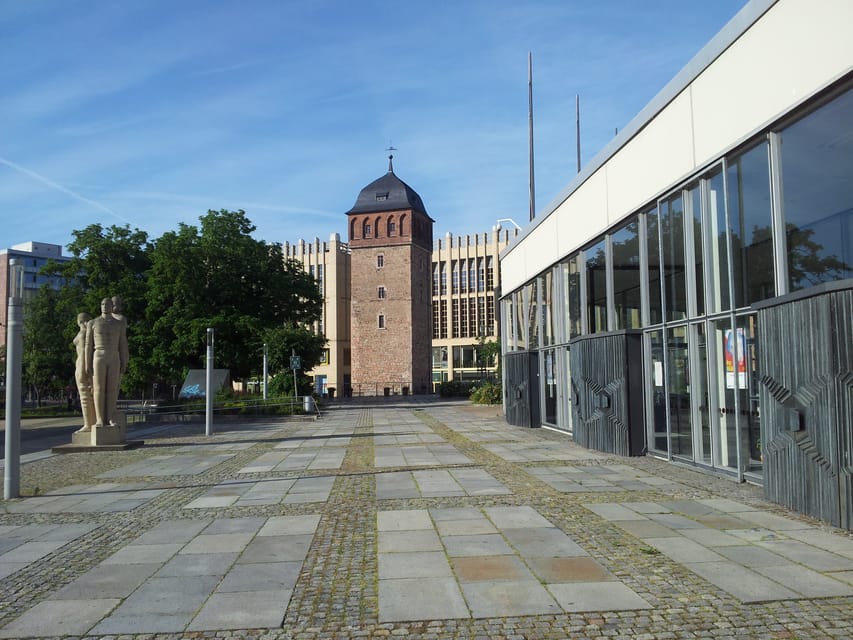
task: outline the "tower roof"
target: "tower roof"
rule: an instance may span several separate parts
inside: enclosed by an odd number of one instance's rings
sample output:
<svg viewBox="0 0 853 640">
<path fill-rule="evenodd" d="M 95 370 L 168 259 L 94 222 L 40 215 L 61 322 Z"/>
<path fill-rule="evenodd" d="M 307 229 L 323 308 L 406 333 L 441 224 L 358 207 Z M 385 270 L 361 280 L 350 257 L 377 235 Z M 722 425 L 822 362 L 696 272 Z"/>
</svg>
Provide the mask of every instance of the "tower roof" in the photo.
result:
<svg viewBox="0 0 853 640">
<path fill-rule="evenodd" d="M 354 205 L 346 214 L 370 213 L 410 209 L 428 215 L 421 197 L 408 185 L 395 175 L 393 169 L 392 160 L 394 156 L 389 156 L 389 170 L 385 175 L 370 183 L 361 190 Z"/>
</svg>

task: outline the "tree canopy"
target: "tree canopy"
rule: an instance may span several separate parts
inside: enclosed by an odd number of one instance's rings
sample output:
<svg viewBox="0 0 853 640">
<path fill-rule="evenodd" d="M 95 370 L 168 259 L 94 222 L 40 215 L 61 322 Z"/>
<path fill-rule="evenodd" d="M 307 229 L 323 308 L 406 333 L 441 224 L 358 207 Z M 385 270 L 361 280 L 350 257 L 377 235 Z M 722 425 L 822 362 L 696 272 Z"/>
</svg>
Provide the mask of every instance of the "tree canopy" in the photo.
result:
<svg viewBox="0 0 853 640">
<path fill-rule="evenodd" d="M 123 301 L 123 314 L 128 318 L 129 368 L 121 383 L 125 390 L 144 388 L 150 383 L 181 384 L 189 368 L 204 368 L 207 327 L 215 329 L 215 367 L 229 369 L 233 379 L 245 379 L 261 371 L 264 342 L 270 344 L 271 364 L 288 366 L 279 354 L 297 348 L 307 367 L 319 363 L 325 340 L 306 328 L 321 315 L 322 297 L 313 278 L 295 261 L 285 261 L 281 245 L 265 243 L 251 236 L 256 229 L 243 211 L 211 210 L 201 217 L 199 226 L 182 224 L 152 241 L 145 232 L 122 225 L 105 228 L 97 223 L 73 232 L 72 260 L 52 268 L 68 281 L 61 291 L 42 290 L 27 307 L 28 323 L 25 366 L 32 369 L 34 382 L 38 371 L 49 369 L 73 380 L 73 351 L 69 345 L 76 329 L 75 314 L 85 311 L 96 317 L 102 298 L 120 295 Z M 67 358 L 67 368 L 59 367 Z"/>
</svg>

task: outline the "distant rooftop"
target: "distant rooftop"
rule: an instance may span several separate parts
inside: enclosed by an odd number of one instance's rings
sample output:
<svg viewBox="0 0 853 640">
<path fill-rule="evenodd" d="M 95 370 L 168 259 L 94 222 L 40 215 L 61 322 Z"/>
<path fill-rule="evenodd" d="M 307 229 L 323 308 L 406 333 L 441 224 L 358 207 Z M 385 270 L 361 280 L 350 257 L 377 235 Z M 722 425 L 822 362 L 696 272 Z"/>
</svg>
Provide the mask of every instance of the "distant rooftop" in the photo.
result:
<svg viewBox="0 0 853 640">
<path fill-rule="evenodd" d="M 353 207 L 346 214 L 371 213 L 410 209 L 428 215 L 421 197 L 409 186 L 394 174 L 392 161 L 394 156 L 389 156 L 389 170 L 385 175 L 372 182 L 362 189 Z"/>
</svg>

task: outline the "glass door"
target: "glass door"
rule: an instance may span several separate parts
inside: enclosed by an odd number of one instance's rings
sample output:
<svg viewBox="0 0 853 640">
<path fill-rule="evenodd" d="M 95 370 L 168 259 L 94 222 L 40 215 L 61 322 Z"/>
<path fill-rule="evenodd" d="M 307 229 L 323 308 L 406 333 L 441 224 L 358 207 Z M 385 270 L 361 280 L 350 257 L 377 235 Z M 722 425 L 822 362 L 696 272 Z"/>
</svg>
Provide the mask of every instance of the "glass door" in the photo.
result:
<svg viewBox="0 0 853 640">
<path fill-rule="evenodd" d="M 712 463 L 716 467 L 736 469 L 738 458 L 738 428 L 736 396 L 738 388 L 741 384 L 742 372 L 738 359 L 736 341 L 740 338 L 732 329 L 731 321 L 727 318 L 710 321 L 708 346 L 709 358 L 709 393 L 711 397 L 711 406 L 710 417 L 715 443 Z"/>
<path fill-rule="evenodd" d="M 559 373 L 562 377 L 558 379 L 558 428 L 567 431 L 570 435 L 573 431 L 573 405 L 574 401 L 572 389 L 570 348 L 567 346 L 557 352 L 558 357 L 557 361 Z"/>
<path fill-rule="evenodd" d="M 717 442 L 716 433 L 712 433 L 710 415 L 711 396 L 708 383 L 708 354 L 707 339 L 704 322 L 690 325 L 691 370 L 690 389 L 694 443 L 694 461 L 709 465 L 713 465 L 712 446 Z"/>
<path fill-rule="evenodd" d="M 558 400 L 556 370 L 556 349 L 547 349 L 543 351 L 541 379 L 544 381 L 543 388 L 543 422 L 551 426 L 557 426 L 557 414 Z"/>
<path fill-rule="evenodd" d="M 693 460 L 693 439 L 691 414 L 693 410 L 691 399 L 691 374 L 688 335 L 688 328 L 684 326 L 666 328 L 667 339 L 666 350 L 666 386 L 668 402 L 670 427 L 670 450 L 672 455 Z"/>
<path fill-rule="evenodd" d="M 646 332 L 644 343 L 646 370 L 646 422 L 648 430 L 647 437 L 648 447 L 652 451 L 664 454 L 669 454 L 668 440 L 665 377 L 663 331 L 658 329 Z"/>
</svg>

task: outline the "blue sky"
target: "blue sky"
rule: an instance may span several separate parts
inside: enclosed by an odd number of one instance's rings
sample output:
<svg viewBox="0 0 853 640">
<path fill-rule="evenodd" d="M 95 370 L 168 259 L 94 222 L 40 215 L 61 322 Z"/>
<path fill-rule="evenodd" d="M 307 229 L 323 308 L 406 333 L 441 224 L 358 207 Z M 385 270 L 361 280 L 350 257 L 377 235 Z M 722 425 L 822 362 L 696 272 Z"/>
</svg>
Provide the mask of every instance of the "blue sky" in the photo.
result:
<svg viewBox="0 0 853 640">
<path fill-rule="evenodd" d="M 257 227 L 255 237 L 277 243 L 346 233 L 345 215 L 362 187 L 387 172 L 387 147 L 394 145 L 394 172 L 422 196 L 437 236 L 486 232 L 499 218 L 528 219 L 528 134 L 527 53 L 533 52 L 536 201 L 540 210 L 559 194 L 576 172 L 575 95 L 580 94 L 582 159 L 588 161 L 743 7 L 747 0 L 457 0 L 305 0 L 0 0 L 0 200 L 2 204 L 2 248 L 30 240 L 67 245 L 74 231 L 96 222 L 141 228 L 155 238 L 182 223 L 195 224 L 208 209 L 244 209 Z"/>
</svg>

